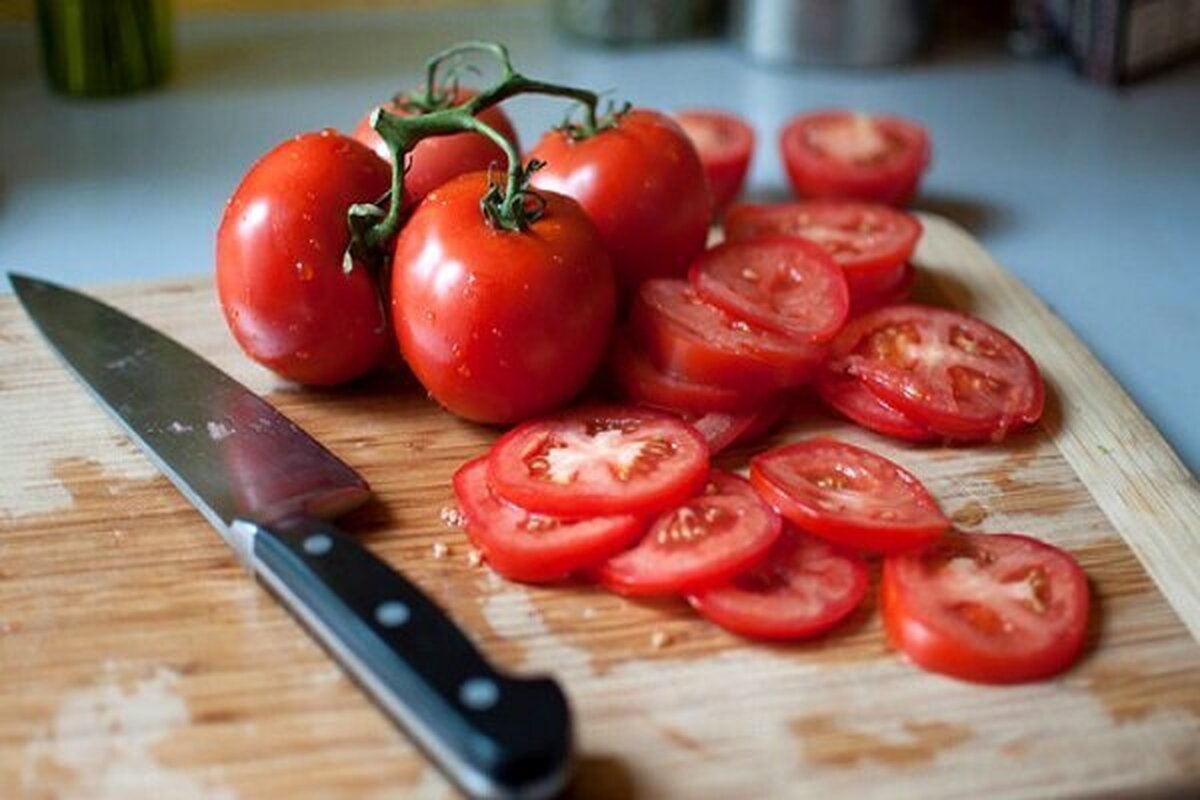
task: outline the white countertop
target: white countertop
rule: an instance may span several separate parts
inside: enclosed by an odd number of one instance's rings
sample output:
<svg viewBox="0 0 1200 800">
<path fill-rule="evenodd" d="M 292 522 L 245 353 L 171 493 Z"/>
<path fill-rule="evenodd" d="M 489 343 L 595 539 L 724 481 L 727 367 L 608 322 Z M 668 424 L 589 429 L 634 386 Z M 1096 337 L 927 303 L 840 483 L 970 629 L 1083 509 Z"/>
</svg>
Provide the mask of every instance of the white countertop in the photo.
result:
<svg viewBox="0 0 1200 800">
<path fill-rule="evenodd" d="M 1192 64 L 1121 92 L 1082 81 L 1060 63 L 1019 60 L 999 51 L 970 49 L 887 71 L 757 67 L 730 44 L 712 41 L 630 50 L 593 49 L 555 35 L 538 8 L 286 14 L 187 20 L 179 26 L 176 78 L 160 91 L 118 100 L 69 102 L 50 93 L 41 78 L 34 30 L 28 25 L 0 25 L 0 269 L 26 271 L 72 284 L 190 275 L 211 271 L 214 233 L 226 198 L 254 158 L 294 132 L 330 126 L 349 129 L 370 104 L 416 82 L 424 56 L 455 40 L 488 37 L 507 42 L 523 72 L 612 91 L 614 97 L 666 109 L 709 105 L 731 109 L 753 121 L 761 137 L 750 188 L 758 196 L 783 197 L 787 191 L 774 140 L 784 119 L 801 110 L 833 104 L 916 117 L 932 130 L 935 160 L 918 205 L 961 222 L 1061 315 L 1112 371 L 1196 473 L 1200 463 L 1200 307 L 1200 64 Z M 507 106 L 527 144 L 562 116 L 561 102 L 520 98 Z"/>
</svg>

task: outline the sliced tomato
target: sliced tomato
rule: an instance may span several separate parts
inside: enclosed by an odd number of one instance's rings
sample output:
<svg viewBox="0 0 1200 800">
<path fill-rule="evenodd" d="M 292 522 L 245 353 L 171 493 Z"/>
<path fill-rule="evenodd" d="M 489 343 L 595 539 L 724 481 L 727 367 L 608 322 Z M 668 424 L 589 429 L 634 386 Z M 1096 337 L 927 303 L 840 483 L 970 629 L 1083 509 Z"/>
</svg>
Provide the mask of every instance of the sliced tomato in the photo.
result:
<svg viewBox="0 0 1200 800">
<path fill-rule="evenodd" d="M 738 204 L 730 209 L 723 222 L 727 240 L 736 242 L 776 236 L 794 236 L 815 242 L 824 248 L 844 270 L 852 301 L 860 295 L 885 293 L 902 283 L 905 265 L 913 255 L 922 231 L 920 222 L 910 214 L 879 204 L 844 201 L 810 201 L 785 204 Z"/>
<path fill-rule="evenodd" d="M 935 441 L 938 436 L 874 394 L 857 378 L 837 369 L 825 368 L 817 376 L 814 385 L 819 396 L 829 407 L 861 426 L 881 434 L 908 441 L 919 442 Z"/>
<path fill-rule="evenodd" d="M 633 515 L 596 516 L 579 519 L 568 519 L 535 513 L 502 500 L 493 493 L 487 482 L 487 456 L 470 460 L 456 472 L 453 481 L 455 494 L 467 521 L 467 535 L 480 550 L 495 571 L 513 581 L 542 582 L 560 579 L 572 572 L 602 562 L 633 544 L 645 530 L 647 520 Z"/>
<path fill-rule="evenodd" d="M 700 494 L 659 516 L 636 546 L 608 560 L 593 573 L 605 587 L 624 595 L 659 595 L 686 591 L 723 582 L 746 569 L 763 557 L 782 530 L 781 518 L 759 498 L 746 479 L 713 469 Z"/>
<path fill-rule="evenodd" d="M 1061 672 L 1077 660 L 1085 639 L 1089 609 L 1089 593 L 1085 574 L 1071 555 L 1055 547 L 1021 534 L 958 534 L 918 553 L 886 558 L 881 591 L 884 620 L 889 640 L 922 668 L 971 681 L 987 683 L 1013 683 L 1046 678 Z"/>
<path fill-rule="evenodd" d="M 1010 430 L 1038 421 L 1044 407 L 1044 385 L 1036 364 L 1018 343 L 987 323 L 957 311 L 917 305 L 901 305 L 877 309 L 850 322 L 834 343 L 829 365 L 860 378 L 870 390 L 920 424 L 945 437 L 966 440 L 999 440 Z"/>
<path fill-rule="evenodd" d="M 761 394 L 806 383 L 825 356 L 825 348 L 758 328 L 702 300 L 689 283 L 676 280 L 653 280 L 643 283 L 633 306 L 631 324 L 643 347 L 661 370 L 688 377 L 691 381 L 737 388 L 745 392 Z"/>
<path fill-rule="evenodd" d="M 862 293 L 851 298 L 850 311 L 850 317 L 856 317 L 882 307 L 904 304 L 909 300 L 916 277 L 916 268 L 910 263 L 905 265 L 899 283 L 892 288 L 882 292 L 874 293 Z"/>
<path fill-rule="evenodd" d="M 782 393 L 761 402 L 758 408 L 745 412 L 708 412 L 700 416 L 690 415 L 684 417 L 708 442 L 710 454 L 714 455 L 735 444 L 743 445 L 748 444 L 766 435 L 786 415 L 790 400 Z"/>
<path fill-rule="evenodd" d="M 840 329 L 848 316 L 850 301 L 844 272 L 820 246 L 798 238 L 782 236 L 721 245 L 702 254 L 690 267 L 689 278 L 699 297 L 758 327 L 812 342 L 828 342 Z"/>
<path fill-rule="evenodd" d="M 830 438 L 820 437 L 770 450 L 750 459 L 750 481 L 769 504 L 800 529 L 842 546 L 875 553 L 896 553 L 920 548 L 939 538 L 951 526 L 933 498 L 917 478 L 892 461 L 867 450 Z"/>
<path fill-rule="evenodd" d="M 702 487 L 708 475 L 708 451 L 703 436 L 672 414 L 639 407 L 600 406 L 579 408 L 517 426 L 495 442 L 488 459 L 488 482 L 499 497 L 531 511 L 577 518 L 598 515 L 628 514 L 649 515 L 680 504 Z"/>
<path fill-rule="evenodd" d="M 754 131 L 745 121 L 731 113 L 711 110 L 689 110 L 677 112 L 673 115 L 695 147 L 700 157 L 713 199 L 715 212 L 719 214 L 741 191 L 753 153 L 755 141 Z"/>
<path fill-rule="evenodd" d="M 610 372 L 626 396 L 633 401 L 674 411 L 684 411 L 702 414 L 712 411 L 723 412 L 744 411 L 753 407 L 762 396 L 748 393 L 737 388 L 695 382 L 658 368 L 631 340 L 626 332 L 618 331 L 610 345 L 609 362 Z"/>
<path fill-rule="evenodd" d="M 864 114 L 840 110 L 828 110 L 798 116 L 789 121 L 782 132 L 780 140 L 781 153 L 793 188 L 799 197 L 854 199 L 902 205 L 911 198 L 930 159 L 930 143 L 927 131 L 916 123 L 893 116 Z"/>
<path fill-rule="evenodd" d="M 829 630 L 859 606 L 868 589 L 868 570 L 860 557 L 788 527 L 775 543 L 763 561 L 732 579 L 729 583 L 688 595 L 688 601 L 701 615 L 733 633 L 752 638 L 774 640 L 808 638 Z"/>
</svg>

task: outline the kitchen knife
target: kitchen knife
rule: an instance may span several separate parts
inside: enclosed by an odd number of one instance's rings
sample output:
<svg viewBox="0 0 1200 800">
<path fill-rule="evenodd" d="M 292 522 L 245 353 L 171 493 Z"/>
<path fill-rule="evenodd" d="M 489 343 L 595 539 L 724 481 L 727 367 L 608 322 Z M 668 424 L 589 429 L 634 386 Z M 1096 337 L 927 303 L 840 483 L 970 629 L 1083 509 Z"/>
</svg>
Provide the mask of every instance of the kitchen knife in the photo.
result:
<svg viewBox="0 0 1200 800">
<path fill-rule="evenodd" d="M 458 787 L 472 796 L 488 798 L 541 798 L 556 795 L 569 777 L 571 746 L 570 715 L 565 696 L 553 679 L 509 677 L 494 669 L 447 616 L 415 586 L 328 521 L 366 501 L 370 492 L 365 480 L 269 404 L 182 345 L 121 312 L 84 294 L 22 275 L 9 274 L 16 296 L 45 338 L 74 375 L 218 531 L 242 561 L 305 626 Z"/>
</svg>

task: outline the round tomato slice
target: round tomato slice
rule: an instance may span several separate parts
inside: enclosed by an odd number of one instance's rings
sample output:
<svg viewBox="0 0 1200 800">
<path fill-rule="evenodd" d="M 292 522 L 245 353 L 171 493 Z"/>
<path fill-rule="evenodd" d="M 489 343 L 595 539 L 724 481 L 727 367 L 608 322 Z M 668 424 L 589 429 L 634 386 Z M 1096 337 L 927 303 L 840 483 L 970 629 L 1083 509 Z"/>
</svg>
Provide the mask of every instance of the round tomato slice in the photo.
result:
<svg viewBox="0 0 1200 800">
<path fill-rule="evenodd" d="M 861 557 L 837 549 L 825 542 L 788 528 L 777 540 L 763 561 L 732 579 L 729 583 L 689 595 L 687 600 L 701 615 L 733 633 L 752 638 L 774 640 L 807 638 L 817 635 L 833 627 L 859 606 L 868 589 L 868 570 Z"/>
<path fill-rule="evenodd" d="M 826 368 L 819 373 L 814 383 L 817 393 L 830 408 L 863 427 L 881 434 L 908 441 L 925 442 L 936 440 L 937 435 L 895 408 L 870 391 L 860 380 L 839 370 Z"/>
<path fill-rule="evenodd" d="M 920 223 L 915 216 L 883 205 L 844 201 L 811 201 L 791 204 L 739 204 L 730 209 L 724 221 L 726 240 L 738 242 L 777 236 L 796 236 L 814 242 L 823 247 L 844 270 L 852 301 L 861 294 L 879 294 L 895 288 L 903 279 L 905 265 L 913 255 L 922 231 Z"/>
<path fill-rule="evenodd" d="M 871 115 L 840 110 L 830 110 L 801 115 L 792 119 L 785 127 L 780 138 L 781 153 L 793 188 L 799 197 L 855 199 L 902 205 L 911 198 L 930 159 L 929 135 L 921 125 L 893 116 Z"/>
<path fill-rule="evenodd" d="M 924 669 L 982 683 L 1013 683 L 1047 678 L 1065 670 L 1077 659 L 1085 638 L 1089 608 L 1087 578 L 1073 557 L 1060 549 L 1020 534 L 956 534 L 922 552 L 885 559 L 882 583 L 882 608 L 889 641 Z"/>
<path fill-rule="evenodd" d="M 948 438 L 971 440 L 1001 439 L 1008 431 L 1038 421 L 1044 407 L 1044 384 L 1036 365 L 1020 345 L 992 326 L 960 312 L 918 305 L 900 305 L 878 309 L 851 321 L 835 341 L 829 364 L 861 379 L 870 390 L 915 421 Z"/>
<path fill-rule="evenodd" d="M 646 520 L 633 515 L 599 516 L 573 520 L 535 513 L 501 500 L 490 489 L 487 482 L 487 460 L 486 456 L 470 460 L 456 472 L 453 481 L 454 491 L 467 522 L 467 535 L 482 552 L 493 569 L 509 579 L 530 582 L 541 582 L 559 579 L 576 570 L 597 564 L 620 552 L 635 542 L 645 530 Z"/>
<path fill-rule="evenodd" d="M 843 325 L 849 312 L 850 300 L 844 272 L 820 246 L 795 237 L 778 237 L 745 242 L 724 244 L 702 254 L 690 268 L 689 279 L 701 298 L 754 325 L 805 341 L 822 342 L 830 340 Z"/>
<path fill-rule="evenodd" d="M 577 518 L 595 515 L 629 514 L 650 515 L 683 502 L 703 486 L 708 474 L 708 449 L 702 436 L 674 415 L 641 407 L 581 407 L 518 426 L 499 438 L 489 454 L 488 482 L 500 497 L 531 511 Z"/>
<path fill-rule="evenodd" d="M 746 445 L 764 436 L 782 419 L 789 407 L 789 402 L 786 395 L 781 394 L 765 400 L 757 409 L 751 411 L 730 413 L 720 412 L 708 412 L 700 416 L 684 416 L 687 420 L 708 442 L 710 454 L 714 455 L 735 444 Z"/>
<path fill-rule="evenodd" d="M 850 311 L 850 317 L 856 317 L 878 308 L 894 305 L 904 304 L 909 300 L 916 277 L 916 268 L 910 263 L 905 265 L 899 283 L 892 288 L 882 292 L 874 293 L 861 293 L 851 298 Z"/>
<path fill-rule="evenodd" d="M 825 356 L 823 346 L 797 340 L 755 327 L 703 300 L 688 282 L 673 280 L 653 280 L 643 283 L 634 304 L 630 321 L 647 353 L 661 370 L 688 377 L 691 381 L 737 388 L 745 392 L 761 394 L 806 383 Z"/>
<path fill-rule="evenodd" d="M 935 501 L 918 479 L 895 463 L 870 451 L 824 436 L 768 451 L 750 459 L 750 480 L 763 497 L 788 520 L 805 531 L 842 546 L 878 553 L 897 553 L 919 548 L 939 538 L 951 526 Z"/>
<path fill-rule="evenodd" d="M 720 213 L 741 192 L 753 153 L 755 141 L 754 131 L 744 120 L 730 113 L 711 110 L 688 110 L 675 113 L 674 117 L 696 148 L 708 182 L 716 213 Z"/>
<path fill-rule="evenodd" d="M 608 560 L 595 571 L 595 578 L 607 588 L 622 595 L 659 595 L 686 591 L 723 582 L 761 559 L 781 533 L 782 522 L 779 516 L 759 498 L 746 479 L 713 469 L 699 495 L 658 516 L 637 546 Z"/>
</svg>

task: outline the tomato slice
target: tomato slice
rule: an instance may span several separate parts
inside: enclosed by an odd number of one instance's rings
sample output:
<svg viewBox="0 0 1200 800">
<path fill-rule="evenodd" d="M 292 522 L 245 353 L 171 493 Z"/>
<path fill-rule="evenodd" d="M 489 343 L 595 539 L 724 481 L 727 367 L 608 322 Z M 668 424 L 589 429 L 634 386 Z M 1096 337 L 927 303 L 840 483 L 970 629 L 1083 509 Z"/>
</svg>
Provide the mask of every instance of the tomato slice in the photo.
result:
<svg viewBox="0 0 1200 800">
<path fill-rule="evenodd" d="M 1087 578 L 1071 554 L 1021 534 L 958 534 L 916 554 L 890 557 L 885 561 L 881 591 L 885 626 L 890 641 L 922 668 L 971 681 L 987 683 L 1013 683 L 1046 678 L 1064 671 L 1078 658 L 1085 638 L 1089 608 Z"/>
<path fill-rule="evenodd" d="M 689 595 L 687 600 L 701 615 L 731 632 L 750 638 L 776 640 L 812 637 L 832 628 L 859 606 L 868 589 L 868 570 L 862 558 L 788 527 L 777 540 L 763 561 L 732 579 L 729 583 Z"/>
<path fill-rule="evenodd" d="M 467 536 L 482 551 L 493 570 L 513 581 L 542 582 L 560 579 L 572 572 L 602 562 L 633 544 L 645 532 L 646 520 L 634 515 L 597 516 L 580 519 L 568 519 L 535 513 L 502 500 L 493 493 L 487 482 L 487 456 L 468 461 L 454 475 L 453 484 L 456 497 L 467 520 Z"/>
<path fill-rule="evenodd" d="M 890 289 L 881 292 L 861 293 L 852 297 L 850 305 L 850 317 L 856 317 L 882 307 L 904 304 L 909 300 L 916 277 L 916 268 L 910 263 L 904 266 L 899 283 Z"/>
<path fill-rule="evenodd" d="M 819 396 L 829 407 L 861 426 L 881 434 L 908 441 L 919 442 L 935 441 L 938 436 L 874 394 L 857 378 L 842 371 L 826 367 L 818 375 L 814 385 Z"/>
<path fill-rule="evenodd" d="M 861 379 L 870 390 L 920 424 L 945 437 L 968 440 L 1001 439 L 1008 431 L 1038 421 L 1044 407 L 1044 384 L 1036 365 L 1020 345 L 992 326 L 960 312 L 918 305 L 901 305 L 878 309 L 851 321 L 835 341 L 829 364 Z"/>
<path fill-rule="evenodd" d="M 922 231 L 920 223 L 915 216 L 883 205 L 844 201 L 811 201 L 789 204 L 737 204 L 730 209 L 724 220 L 724 229 L 727 240 L 736 242 L 776 236 L 794 236 L 815 242 L 824 248 L 844 270 L 852 301 L 862 294 L 879 294 L 895 288 L 903 279 L 905 265 L 913 255 Z"/>
<path fill-rule="evenodd" d="M 761 394 L 806 383 L 826 354 L 824 347 L 757 328 L 701 299 L 689 283 L 676 280 L 653 280 L 643 283 L 634 304 L 631 319 L 633 327 L 647 353 L 660 369 L 684 376 L 694 382 L 715 384 Z"/>
<path fill-rule="evenodd" d="M 743 445 L 748 444 L 766 435 L 786 415 L 790 402 L 784 393 L 763 401 L 757 409 L 751 411 L 730 413 L 720 412 L 708 412 L 700 416 L 684 417 L 708 442 L 710 454 L 714 455 L 735 444 Z"/>
<path fill-rule="evenodd" d="M 779 516 L 759 498 L 746 479 L 713 469 L 700 493 L 677 507 L 665 512 L 654 521 L 639 544 L 607 561 L 596 570 L 595 577 L 607 588 L 624 595 L 659 595 L 686 591 L 723 582 L 761 559 L 781 533 L 782 522 Z"/>
<path fill-rule="evenodd" d="M 848 315 L 850 300 L 844 272 L 820 246 L 798 238 L 782 236 L 721 245 L 701 255 L 690 268 L 689 279 L 701 298 L 754 325 L 786 335 L 814 342 L 827 342 L 841 329 Z"/>
<path fill-rule="evenodd" d="M 951 525 L 933 498 L 917 478 L 893 462 L 873 452 L 830 438 L 820 437 L 754 455 L 750 463 L 750 480 L 766 501 L 798 528 L 842 546 L 878 553 L 897 553 L 919 548 L 939 538 Z"/>
<path fill-rule="evenodd" d="M 754 131 L 744 120 L 730 113 L 712 110 L 688 110 L 678 112 L 673 115 L 698 151 L 713 199 L 716 213 L 720 213 L 741 191 L 753 153 L 755 141 Z"/>
<path fill-rule="evenodd" d="M 794 191 L 801 197 L 856 199 L 892 204 L 903 204 L 911 198 L 930 159 L 930 145 L 928 133 L 921 125 L 894 116 L 861 114 L 842 110 L 828 110 L 798 116 L 788 122 L 780 137 L 781 152 Z"/>
<path fill-rule="evenodd" d="M 708 449 L 701 434 L 671 414 L 640 407 L 598 407 L 576 408 L 551 417 L 518 425 L 499 439 L 492 448 L 488 462 L 488 482 L 501 498 L 531 511 L 577 518 L 595 515 L 630 514 L 649 515 L 681 503 L 703 486 L 708 474 Z"/>
</svg>

